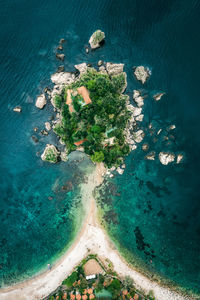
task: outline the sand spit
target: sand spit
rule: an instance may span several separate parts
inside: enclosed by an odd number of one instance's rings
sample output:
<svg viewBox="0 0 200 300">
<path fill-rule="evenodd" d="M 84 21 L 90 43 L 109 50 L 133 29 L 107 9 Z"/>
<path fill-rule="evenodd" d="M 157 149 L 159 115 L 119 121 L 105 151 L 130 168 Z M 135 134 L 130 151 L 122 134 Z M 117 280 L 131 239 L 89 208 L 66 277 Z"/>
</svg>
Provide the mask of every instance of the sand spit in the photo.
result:
<svg viewBox="0 0 200 300">
<path fill-rule="evenodd" d="M 156 299 L 161 300 L 188 300 L 192 298 L 182 296 L 174 292 L 151 281 L 147 278 L 131 268 L 119 254 L 115 247 L 111 242 L 106 234 L 97 221 L 95 201 L 93 197 L 93 192 L 94 188 L 103 182 L 103 176 L 106 171 L 103 164 L 98 164 L 93 173 L 89 175 L 87 183 L 82 185 L 82 194 L 84 205 L 87 204 L 85 207 L 87 216 L 80 233 L 71 247 L 61 259 L 55 264 L 51 270 L 44 273 L 24 282 L 8 288 L 1 289 L 0 294 L 0 300 L 24 300 L 28 299 L 30 300 L 41 299 L 48 295 L 59 286 L 66 277 L 71 273 L 73 269 L 84 257 L 90 253 L 97 254 L 103 260 L 107 258 L 112 262 L 117 273 L 122 276 L 128 275 L 132 277 L 137 287 L 141 288 L 147 292 L 153 289 Z"/>
</svg>

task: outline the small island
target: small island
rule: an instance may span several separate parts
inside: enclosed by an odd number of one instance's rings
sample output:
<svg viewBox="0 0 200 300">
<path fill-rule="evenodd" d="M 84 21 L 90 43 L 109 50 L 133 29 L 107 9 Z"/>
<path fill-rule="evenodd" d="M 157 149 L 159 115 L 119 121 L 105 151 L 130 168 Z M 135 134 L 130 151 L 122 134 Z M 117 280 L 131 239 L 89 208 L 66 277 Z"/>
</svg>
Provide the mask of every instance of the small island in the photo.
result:
<svg viewBox="0 0 200 300">
<path fill-rule="evenodd" d="M 117 64 L 107 63 L 106 68 L 101 66 L 99 71 L 84 64 L 74 66 L 79 70 L 80 74 L 77 78 L 72 76 L 66 85 L 66 77 L 71 73 L 58 73 L 53 75 L 52 79 L 56 84 L 61 83 L 60 89 L 55 92 L 53 90 L 52 104 L 59 113 L 59 116 L 52 130 L 59 136 L 61 143 L 66 145 L 65 152 L 67 156 L 73 151 L 78 150 L 83 151 L 90 156 L 93 162 L 103 162 L 108 168 L 117 167 L 123 163 L 124 156 L 129 154 L 131 148 L 127 139 L 127 133 L 129 129 L 129 121 L 133 113 L 130 109 L 129 96 L 124 94 L 127 85 L 126 74 L 123 70 L 124 64 Z M 58 161 L 59 153 L 54 146 L 47 145 L 47 147 L 42 155 L 42 159 L 54 163 Z"/>
</svg>

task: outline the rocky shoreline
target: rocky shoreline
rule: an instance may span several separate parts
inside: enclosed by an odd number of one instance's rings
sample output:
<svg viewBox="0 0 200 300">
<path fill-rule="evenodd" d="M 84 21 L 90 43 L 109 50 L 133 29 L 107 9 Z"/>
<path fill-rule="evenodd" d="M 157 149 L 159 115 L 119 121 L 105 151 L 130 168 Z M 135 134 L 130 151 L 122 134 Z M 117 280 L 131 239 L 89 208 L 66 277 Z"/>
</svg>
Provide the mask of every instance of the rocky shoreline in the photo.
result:
<svg viewBox="0 0 200 300">
<path fill-rule="evenodd" d="M 124 71 L 124 64 L 120 63 L 104 62 L 101 59 L 97 64 L 97 71 L 102 74 L 106 74 L 111 78 L 113 78 L 123 74 L 125 81 L 125 85 L 120 89 L 121 96 L 124 100 L 130 116 L 125 129 L 124 132 L 125 139 L 131 151 L 134 151 L 144 139 L 146 133 L 141 125 L 144 118 L 144 113 L 143 108 L 147 99 L 148 95 L 144 95 L 143 90 L 133 90 L 132 100 L 129 95 L 123 94 L 127 87 L 127 75 Z M 93 67 L 88 65 L 86 62 L 73 66 L 77 70 L 74 72 L 64 72 L 63 69 L 51 75 L 51 80 L 53 84 L 53 89 L 46 88 L 44 93 L 37 97 L 35 105 L 38 109 L 43 109 L 49 100 L 53 106 L 56 113 L 56 119 L 49 122 L 45 122 L 45 129 L 41 131 L 41 134 L 47 135 L 51 129 L 54 129 L 57 124 L 61 123 L 61 111 L 56 107 L 55 100 L 56 96 L 62 94 L 63 88 L 79 80 L 83 74 Z M 158 154 L 156 151 L 149 149 L 148 143 L 143 143 L 141 147 L 143 151 L 152 150 L 146 154 L 144 158 L 148 160 L 154 160 L 157 156 L 161 164 L 166 165 L 173 163 L 179 164 L 183 161 L 184 157 L 183 153 L 178 153 L 176 154 L 171 151 L 160 151 Z M 48 158 L 52 150 L 54 158 L 51 162 L 55 163 L 61 160 L 64 161 L 68 160 L 66 149 L 62 151 L 58 149 L 53 145 L 47 144 L 41 156 L 42 160 L 50 161 Z M 143 86 L 152 74 L 149 68 L 144 66 L 138 66 L 133 68 L 133 73 L 137 80 L 141 82 Z M 89 42 L 91 49 L 95 49 L 101 46 L 102 41 L 105 39 L 105 33 L 97 29 L 90 38 Z M 114 175 L 113 171 L 117 171 L 120 174 L 124 174 L 125 166 L 122 158 L 121 166 L 109 168 L 106 174 L 113 178 Z M 153 95 L 153 99 L 157 102 L 165 95 L 165 92 L 159 92 Z M 169 131 L 175 129 L 175 125 L 171 125 L 166 129 Z M 149 130 L 150 134 L 154 130 L 152 124 L 149 124 Z M 164 130 L 161 128 L 157 131 L 157 137 Z M 61 50 L 63 41 L 60 41 L 59 46 L 59 50 Z M 83 147 L 80 147 L 76 150 L 83 151 Z M 59 140 L 61 144 L 63 148 L 63 142 Z M 166 135 L 165 140 L 169 139 Z M 112 142 L 110 138 L 109 142 Z"/>
</svg>

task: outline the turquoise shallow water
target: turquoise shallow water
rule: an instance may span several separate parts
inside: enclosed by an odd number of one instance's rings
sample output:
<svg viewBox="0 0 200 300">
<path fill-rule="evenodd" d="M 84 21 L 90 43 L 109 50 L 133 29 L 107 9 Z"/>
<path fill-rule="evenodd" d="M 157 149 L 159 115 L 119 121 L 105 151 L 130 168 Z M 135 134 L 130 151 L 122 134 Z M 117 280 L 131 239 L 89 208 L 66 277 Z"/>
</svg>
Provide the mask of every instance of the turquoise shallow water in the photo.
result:
<svg viewBox="0 0 200 300">
<path fill-rule="evenodd" d="M 145 161 L 141 147 L 128 157 L 126 163 L 127 167 L 124 175 L 118 176 L 112 181 L 120 195 L 105 195 L 112 199 L 111 205 L 116 215 L 115 224 L 111 224 L 112 214 L 106 219 L 110 225 L 110 231 L 122 246 L 138 259 L 142 265 L 181 286 L 199 293 L 200 279 L 199 267 L 200 251 L 199 158 L 199 70 L 200 66 L 199 55 L 200 50 L 199 35 L 199 1 L 141 1 L 119 0 L 53 1 L 42 0 L 34 1 L 12 0 L 1 2 L 0 14 L 2 25 L 0 31 L 0 79 L 1 119 L 0 126 L 1 134 L 0 155 L 1 159 L 0 170 L 1 177 L 0 186 L 1 193 L 0 204 L 0 270 L 1 284 L 8 284 L 31 275 L 59 254 L 71 240 L 74 232 L 74 206 L 80 202 L 79 189 L 75 187 L 74 176 L 78 171 L 76 165 L 61 164 L 54 166 L 43 163 L 35 152 L 41 153 L 47 142 L 57 143 L 55 136 L 39 137 L 39 143 L 35 145 L 31 138 L 34 125 L 43 130 L 44 123 L 53 113 L 50 105 L 38 112 L 33 104 L 36 97 L 49 82 L 50 75 L 55 71 L 59 63 L 55 58 L 55 50 L 59 40 L 62 36 L 67 39 L 64 49 L 66 70 L 73 70 L 73 65 L 84 61 L 95 63 L 100 59 L 116 62 L 123 62 L 128 76 L 128 92 L 131 96 L 133 88 L 143 88 L 133 77 L 132 67 L 141 64 L 149 66 L 153 75 L 144 87 L 150 96 L 154 91 L 163 91 L 167 93 L 159 103 L 155 103 L 149 95 L 144 108 L 145 119 L 142 125 L 146 133 L 145 140 L 149 142 L 151 150 L 159 151 L 164 150 L 183 151 L 186 158 L 183 165 L 162 166 L 156 157 L 156 162 Z M 84 47 L 93 31 L 99 27 L 107 33 L 105 46 L 86 56 Z M 147 129 L 148 124 L 153 121 L 155 129 L 163 128 L 174 122 L 177 127 L 169 145 L 163 142 L 160 136 L 156 142 Z M 73 189 L 66 194 L 59 189 L 65 182 L 73 181 Z M 21 105 L 23 109 L 22 115 L 12 112 L 12 108 L 17 105 Z M 58 181 L 58 190 L 52 189 Z"/>
</svg>

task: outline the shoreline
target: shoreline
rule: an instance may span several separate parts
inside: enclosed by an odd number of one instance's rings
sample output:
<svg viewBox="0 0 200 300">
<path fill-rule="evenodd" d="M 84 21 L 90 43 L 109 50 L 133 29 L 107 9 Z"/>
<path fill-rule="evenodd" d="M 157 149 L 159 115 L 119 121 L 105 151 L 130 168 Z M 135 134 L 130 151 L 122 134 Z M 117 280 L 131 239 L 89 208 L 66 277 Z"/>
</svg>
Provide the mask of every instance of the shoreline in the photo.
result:
<svg viewBox="0 0 200 300">
<path fill-rule="evenodd" d="M 28 299 L 30 300 L 41 299 L 47 296 L 58 287 L 67 276 L 68 276 L 84 257 L 91 253 L 98 255 L 100 259 L 104 260 L 107 258 L 112 262 L 115 270 L 120 276 L 130 275 L 133 279 L 137 288 L 142 290 L 147 293 L 152 289 L 157 300 L 188 300 L 193 298 L 188 296 L 184 296 L 172 291 L 168 287 L 163 287 L 157 283 L 152 281 L 131 267 L 120 254 L 113 243 L 110 239 L 105 229 L 101 226 L 97 216 L 97 208 L 93 194 L 94 188 L 103 183 L 105 168 L 103 164 L 99 163 L 88 177 L 88 182 L 81 187 L 82 191 L 82 201 L 87 203 L 85 220 L 83 220 L 83 226 L 74 241 L 62 258 L 57 261 L 50 271 L 47 271 L 23 282 L 0 290 L 0 297 L 2 300 L 13 299 L 24 300 Z"/>
</svg>

